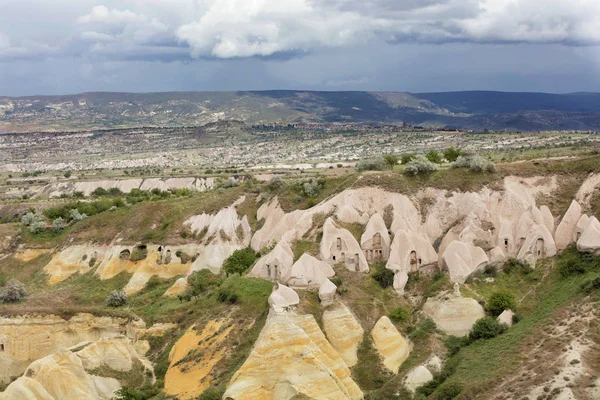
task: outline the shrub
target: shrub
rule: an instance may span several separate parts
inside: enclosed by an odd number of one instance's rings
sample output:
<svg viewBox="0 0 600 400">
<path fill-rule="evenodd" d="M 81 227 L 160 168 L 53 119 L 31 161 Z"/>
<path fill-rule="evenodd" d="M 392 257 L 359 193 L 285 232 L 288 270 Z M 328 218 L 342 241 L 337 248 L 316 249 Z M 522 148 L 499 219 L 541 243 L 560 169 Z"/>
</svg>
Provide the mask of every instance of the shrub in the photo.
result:
<svg viewBox="0 0 600 400">
<path fill-rule="evenodd" d="M 448 162 L 452 162 L 456 161 L 458 157 L 462 154 L 461 150 L 453 147 L 450 147 L 443 152 L 444 157 Z"/>
<path fill-rule="evenodd" d="M 533 268 L 526 264 L 514 258 L 510 258 L 504 265 L 502 269 L 504 273 L 509 274 L 515 273 L 520 271 L 526 275 L 533 272 Z"/>
<path fill-rule="evenodd" d="M 426 157 L 419 155 L 408 163 L 405 168 L 405 173 L 413 175 L 424 174 L 428 174 L 437 171 L 438 167 L 437 165 L 430 161 Z"/>
<path fill-rule="evenodd" d="M 492 315 L 496 317 L 500 315 L 504 310 L 509 309 L 516 311 L 516 301 L 515 297 L 512 293 L 505 291 L 499 291 L 492 293 L 486 304 L 486 308 Z"/>
<path fill-rule="evenodd" d="M 283 185 L 283 181 L 281 178 L 277 177 L 272 177 L 267 184 L 267 189 L 270 191 L 274 191 L 282 187 Z"/>
<path fill-rule="evenodd" d="M 105 189 L 101 187 L 99 187 L 92 191 L 91 195 L 95 197 L 99 197 L 108 195 L 108 191 Z"/>
<path fill-rule="evenodd" d="M 508 326 L 499 322 L 493 317 L 485 317 L 476 321 L 471 330 L 469 334 L 469 339 L 471 342 L 476 340 L 483 339 L 488 339 L 493 338 L 505 332 L 508 328 Z"/>
<path fill-rule="evenodd" d="M 384 162 L 386 163 L 389 168 L 393 170 L 396 165 L 398 164 L 399 158 L 398 156 L 390 154 L 388 154 L 384 156 Z"/>
<path fill-rule="evenodd" d="M 229 291 L 229 290 L 221 288 L 218 292 L 217 295 L 217 299 L 221 302 L 228 302 L 232 304 L 235 304 L 239 299 L 239 297 L 237 293 Z"/>
<path fill-rule="evenodd" d="M 386 169 L 386 165 L 383 159 L 374 159 L 370 160 L 362 160 L 358 162 L 356 167 L 358 171 L 381 171 L 385 169 Z"/>
<path fill-rule="evenodd" d="M 67 171 L 64 173 L 64 177 L 68 179 L 69 178 L 72 176 L 72 172 L 71 171 Z"/>
<path fill-rule="evenodd" d="M 147 399 L 135 388 L 126 386 L 122 386 L 115 394 L 114 400 L 143 400 Z"/>
<path fill-rule="evenodd" d="M 408 153 L 401 156 L 401 161 L 402 165 L 406 165 L 416 157 L 416 155 L 412 153 Z"/>
<path fill-rule="evenodd" d="M 454 382 L 446 382 L 440 386 L 436 392 L 435 400 L 451 400 L 455 398 L 460 394 L 462 390 L 462 386 L 458 383 Z"/>
<path fill-rule="evenodd" d="M 196 271 L 189 275 L 187 279 L 191 291 L 193 295 L 198 295 L 206 293 L 209 289 L 217 287 L 222 283 L 222 279 L 208 270 L 204 269 L 205 270 Z"/>
<path fill-rule="evenodd" d="M 390 312 L 389 316 L 392 320 L 405 322 L 409 320 L 411 315 L 410 310 L 409 310 L 402 306 L 399 306 Z"/>
<path fill-rule="evenodd" d="M 70 213 L 69 214 L 69 220 L 74 221 L 79 221 L 83 220 L 87 218 L 87 215 L 85 214 L 80 213 L 77 209 L 71 209 Z"/>
<path fill-rule="evenodd" d="M 372 275 L 371 275 L 373 279 L 377 281 L 382 288 L 386 288 L 393 285 L 394 277 L 394 273 L 392 270 L 385 268 L 384 264 L 379 263 L 375 265 L 375 270 Z"/>
<path fill-rule="evenodd" d="M 85 196 L 84 192 L 80 191 L 76 191 L 73 193 L 73 197 L 76 198 L 84 198 Z"/>
<path fill-rule="evenodd" d="M 0 287 L 2 287 L 6 285 L 7 281 L 6 275 L 4 273 L 0 272 Z"/>
<path fill-rule="evenodd" d="M 115 290 L 110 293 L 106 299 L 106 302 L 109 307 L 120 307 L 126 304 L 127 304 L 127 299 L 128 301 L 127 295 L 124 291 L 120 290 Z"/>
<path fill-rule="evenodd" d="M 54 233 L 58 233 L 62 231 L 65 227 L 65 222 L 62 217 L 57 217 L 52 223 L 52 228 L 51 228 Z"/>
<path fill-rule="evenodd" d="M 19 301 L 28 296 L 28 294 L 23 284 L 19 281 L 15 279 L 11 279 L 0 291 L 0 303 L 15 303 Z"/>
<path fill-rule="evenodd" d="M 146 245 L 139 245 L 135 247 L 131 253 L 130 258 L 130 260 L 134 262 L 139 261 L 146 259 L 146 258 L 148 254 L 148 250 Z"/>
<path fill-rule="evenodd" d="M 30 232 L 34 234 L 38 234 L 45 231 L 46 229 L 46 223 L 40 220 L 39 220 L 32 223 L 29 228 Z"/>
<path fill-rule="evenodd" d="M 226 259 L 223 265 L 223 269 L 227 275 L 233 274 L 235 273 L 242 274 L 252 267 L 258 256 L 250 246 L 245 248 L 234 251 L 230 257 Z"/>
<path fill-rule="evenodd" d="M 449 336 L 443 340 L 445 345 L 447 346 L 450 351 L 451 356 L 452 355 L 457 354 L 460 350 L 461 348 L 466 346 L 470 343 L 468 337 L 464 336 L 463 337 L 459 337 L 451 335 L 452 336 Z"/>
<path fill-rule="evenodd" d="M 582 259 L 581 255 L 575 248 L 571 247 L 563 252 L 558 259 L 556 264 L 559 272 L 561 276 L 565 278 L 574 275 L 580 274 L 584 274 L 587 269 L 587 265 Z"/>
<path fill-rule="evenodd" d="M 452 168 L 469 168 L 473 172 L 479 173 L 484 172 L 495 172 L 495 165 L 491 161 L 484 158 L 476 154 L 472 155 L 466 156 L 459 156 L 451 165 Z"/>
<path fill-rule="evenodd" d="M 323 187 L 323 186 L 319 181 L 315 180 L 311 180 L 307 182 L 304 182 L 302 186 L 302 190 L 303 194 L 307 197 L 315 197 L 319 194 Z"/>
<path fill-rule="evenodd" d="M 426 153 L 425 157 L 431 162 L 437 164 L 441 164 L 442 162 L 442 157 L 440 153 L 437 150 L 433 149 Z"/>
<path fill-rule="evenodd" d="M 123 192 L 119 189 L 115 187 L 108 189 L 108 194 L 112 196 L 122 196 L 123 194 Z"/>
<path fill-rule="evenodd" d="M 182 264 L 186 264 L 191 261 L 191 256 L 190 256 L 186 253 L 180 250 L 177 250 L 175 254 L 176 256 L 176 257 L 180 258 L 180 260 Z"/>
<path fill-rule="evenodd" d="M 414 341 L 421 340 L 426 338 L 436 331 L 437 327 L 435 322 L 431 318 L 427 318 L 419 323 L 411 329 L 410 338 Z"/>
<path fill-rule="evenodd" d="M 25 226 L 30 226 L 36 222 L 41 221 L 42 221 L 42 217 L 39 214 L 31 212 L 27 212 L 21 219 L 21 223 Z"/>
<path fill-rule="evenodd" d="M 331 278 L 329 278 L 330 281 L 339 288 L 342 284 L 342 280 L 339 276 L 335 276 Z"/>
</svg>

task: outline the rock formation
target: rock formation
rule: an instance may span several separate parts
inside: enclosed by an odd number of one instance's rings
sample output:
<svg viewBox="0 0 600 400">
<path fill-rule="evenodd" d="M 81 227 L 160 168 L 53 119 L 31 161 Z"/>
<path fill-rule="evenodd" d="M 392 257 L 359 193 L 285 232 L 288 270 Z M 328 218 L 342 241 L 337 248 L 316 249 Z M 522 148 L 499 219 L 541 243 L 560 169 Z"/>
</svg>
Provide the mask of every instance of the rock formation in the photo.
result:
<svg viewBox="0 0 600 400">
<path fill-rule="evenodd" d="M 485 316 L 484 308 L 474 299 L 462 297 L 462 295 L 443 293 L 435 298 L 428 298 L 422 310 L 435 322 L 437 327 L 448 335 L 463 336 L 469 333 L 475 321 Z"/>
<path fill-rule="evenodd" d="M 50 262 L 46 265 L 44 269 L 50 276 L 49 283 L 54 284 L 63 281 L 76 272 L 85 273 L 103 260 L 107 248 L 88 245 L 76 245 L 74 246 L 69 246 L 53 256 Z"/>
<path fill-rule="evenodd" d="M 579 239 L 576 235 L 576 227 L 582 214 L 581 207 L 577 201 L 573 200 L 569 208 L 561 220 L 555 232 L 555 239 L 556 247 L 558 251 L 562 250 L 567 247 L 571 243 Z"/>
<path fill-rule="evenodd" d="M 268 303 L 273 309 L 277 313 L 282 313 L 298 305 L 300 300 L 298 294 L 292 289 L 282 284 L 277 283 L 274 287 L 272 292 L 268 299 Z"/>
<path fill-rule="evenodd" d="M 287 282 L 291 275 L 291 271 L 293 263 L 293 253 L 287 241 L 281 240 L 270 252 L 258 260 L 248 275 L 252 277 L 259 277 L 271 281 Z"/>
<path fill-rule="evenodd" d="M 323 235 L 320 246 L 321 258 L 332 264 L 343 263 L 348 270 L 360 272 L 369 272 L 368 264 L 363 252 L 355 238 L 348 230 L 338 227 L 335 223 L 332 218 L 328 218 L 323 227 Z"/>
<path fill-rule="evenodd" d="M 226 319 L 210 320 L 204 327 L 195 325 L 191 326 L 172 348 L 169 357 L 169 367 L 165 376 L 164 392 L 171 396 L 176 396 L 179 400 L 195 399 L 204 391 L 209 388 L 212 381 L 212 372 L 214 367 L 224 356 L 228 349 L 223 344 L 226 339 L 235 327 Z"/>
<path fill-rule="evenodd" d="M 98 317 L 88 314 L 78 314 L 67 320 L 52 315 L 41 317 L 30 316 L 26 317 L 0 318 L 0 338 L 3 350 L 0 354 L 0 382 L 5 383 L 21 374 L 30 363 L 48 355 L 62 348 L 73 346 L 82 342 L 92 342 L 104 338 L 113 338 L 127 333 L 133 339 L 135 339 L 136 331 L 143 327 L 143 322 L 137 323 L 130 323 L 125 319 L 105 317 Z"/>
<path fill-rule="evenodd" d="M 361 247 L 364 253 L 366 259 L 369 264 L 373 264 L 379 262 L 387 262 L 389 255 L 391 242 L 385 222 L 379 213 L 376 213 L 372 215 L 367 224 L 364 232 L 361 238 Z"/>
<path fill-rule="evenodd" d="M 352 379 L 350 372 L 345 362 L 327 340 L 312 315 L 299 315 L 294 312 L 287 312 L 279 314 L 272 312 L 269 316 L 263 329 L 249 357 L 232 378 L 223 397 L 236 400 L 273 399 L 290 399 L 296 396 L 318 399 L 345 400 L 363 399 L 363 395 L 360 389 Z"/>
<path fill-rule="evenodd" d="M 415 368 L 408 373 L 406 377 L 404 382 L 404 386 L 413 394 L 417 389 L 433 379 L 433 374 L 424 366 L 422 365 Z"/>
<path fill-rule="evenodd" d="M 364 330 L 348 308 L 343 303 L 339 303 L 335 308 L 325 310 L 322 317 L 325 333 L 332 346 L 340 355 L 349 368 L 357 364 L 357 355 L 358 345 L 363 341 Z"/>
<path fill-rule="evenodd" d="M 337 286 L 328 279 L 327 279 L 320 285 L 318 295 L 322 305 L 325 306 L 331 305 L 335 297 L 335 294 L 337 290 Z"/>
<path fill-rule="evenodd" d="M 452 241 L 445 250 L 441 258 L 442 263 L 442 267 L 448 270 L 452 282 L 464 283 L 469 276 L 482 267 L 486 265 L 489 261 L 488 257 L 483 249 L 472 244 L 459 241 Z"/>
<path fill-rule="evenodd" d="M 506 309 L 508 310 L 504 310 L 497 318 L 497 321 L 504 324 L 508 325 L 509 327 L 513 325 L 513 319 L 514 315 L 515 315 L 513 311 L 509 309 Z"/>
<path fill-rule="evenodd" d="M 600 251 L 600 223 L 596 217 L 591 217 L 588 222 L 583 232 L 577 241 L 577 250 L 584 252 L 588 252 L 596 254 Z"/>
<path fill-rule="evenodd" d="M 333 268 L 327 263 L 319 260 L 309 254 L 305 253 L 294 263 L 291 269 L 290 276 L 286 283 L 288 285 L 292 287 L 311 288 L 318 288 L 330 278 L 335 275 Z"/>
<path fill-rule="evenodd" d="M 387 316 L 383 316 L 378 321 L 373 328 L 371 332 L 374 346 L 382 357 L 384 366 L 394 373 L 397 373 L 399 368 L 408 357 L 411 350 L 409 341 L 402 336 Z"/>
<path fill-rule="evenodd" d="M 111 399 L 120 387 L 120 383 L 115 379 L 92 375 L 88 372 L 103 367 L 122 372 L 132 371 L 134 361 L 140 362 L 153 377 L 153 370 L 151 365 L 135 348 L 125 337 L 117 339 L 103 339 L 99 342 L 83 344 L 84 348 L 78 351 L 66 349 L 59 350 L 49 355 L 32 362 L 22 376 L 10 384 L 4 392 L 0 394 L 1 400 L 27 399 L 60 400 L 78 400 L 83 399 L 100 400 Z"/>
<path fill-rule="evenodd" d="M 403 229 L 399 229 L 395 235 L 391 246 L 390 257 L 385 267 L 394 271 L 403 271 L 407 273 L 420 271 L 418 270 L 422 268 L 433 265 L 438 261 L 438 256 L 433 247 L 424 233 L 413 232 L 409 232 Z"/>
</svg>

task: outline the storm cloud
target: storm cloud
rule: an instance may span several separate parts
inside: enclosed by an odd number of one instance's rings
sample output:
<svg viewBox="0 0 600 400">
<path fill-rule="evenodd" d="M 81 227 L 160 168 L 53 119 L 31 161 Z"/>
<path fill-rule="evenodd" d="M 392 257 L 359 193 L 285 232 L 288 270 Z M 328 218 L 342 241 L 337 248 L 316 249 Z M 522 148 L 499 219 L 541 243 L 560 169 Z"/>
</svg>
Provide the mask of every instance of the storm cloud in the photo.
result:
<svg viewBox="0 0 600 400">
<path fill-rule="evenodd" d="M 0 94 L 29 93 L 31 88 L 19 90 L 9 78 L 23 77 L 24 70 L 14 71 L 20 66 L 39 74 L 43 67 L 63 65 L 77 70 L 65 71 L 64 82 L 79 77 L 83 81 L 69 83 L 61 90 L 50 83 L 52 79 L 31 76 L 41 91 L 99 90 L 113 82 L 127 90 L 158 90 L 163 84 L 132 85 L 123 69 L 134 68 L 146 71 L 149 82 L 165 71 L 166 62 L 180 78 L 173 90 L 183 86 L 183 78 L 197 85 L 188 89 L 229 89 L 229 83 L 214 84 L 212 73 L 225 71 L 248 72 L 245 88 L 266 89 L 301 84 L 313 89 L 378 89 L 399 90 L 428 90 L 430 85 L 414 84 L 419 80 L 427 80 L 420 65 L 438 55 L 453 66 L 425 66 L 432 81 L 439 81 L 439 77 L 452 75 L 457 64 L 472 70 L 472 62 L 482 63 L 482 68 L 472 72 L 474 80 L 491 79 L 482 89 L 518 90 L 516 85 L 506 85 L 514 75 L 521 83 L 541 72 L 525 53 L 530 52 L 543 56 L 536 61 L 549 64 L 544 76 L 563 76 L 563 84 L 553 90 L 552 79 L 543 84 L 536 82 L 523 90 L 538 88 L 549 91 L 596 89 L 600 41 L 600 2 L 593 0 L 566 1 L 562 0 L 188 0 L 53 0 L 3 0 L 0 5 Z M 490 62 L 506 64 L 504 57 L 522 65 L 488 66 Z M 569 57 L 573 64 L 555 59 L 558 53 Z M 471 88 L 466 79 L 459 79 L 465 89 Z M 399 81 L 398 70 L 408 75 Z M 283 69 L 296 73 L 285 75 Z M 23 86 L 37 86 L 32 81 Z"/>
</svg>

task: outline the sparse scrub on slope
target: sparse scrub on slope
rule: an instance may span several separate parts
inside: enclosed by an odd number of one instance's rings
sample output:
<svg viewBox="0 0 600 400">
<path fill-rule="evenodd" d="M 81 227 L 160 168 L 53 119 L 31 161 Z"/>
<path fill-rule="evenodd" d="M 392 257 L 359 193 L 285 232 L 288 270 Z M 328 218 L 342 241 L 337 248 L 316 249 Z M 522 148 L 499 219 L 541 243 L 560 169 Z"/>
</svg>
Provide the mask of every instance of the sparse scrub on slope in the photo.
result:
<svg viewBox="0 0 600 400">
<path fill-rule="evenodd" d="M 438 166 L 425 157 L 426 156 L 419 155 L 412 160 L 406 165 L 405 169 L 405 173 L 410 175 L 429 174 L 434 172 L 438 170 Z"/>
</svg>

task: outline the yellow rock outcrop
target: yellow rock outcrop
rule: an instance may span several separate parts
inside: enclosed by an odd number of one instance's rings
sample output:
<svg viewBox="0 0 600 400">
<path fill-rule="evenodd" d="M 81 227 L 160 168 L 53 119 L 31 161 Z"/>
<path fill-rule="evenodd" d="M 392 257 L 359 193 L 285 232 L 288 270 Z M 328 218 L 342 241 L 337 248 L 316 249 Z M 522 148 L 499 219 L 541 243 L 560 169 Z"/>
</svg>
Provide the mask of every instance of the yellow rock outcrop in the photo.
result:
<svg viewBox="0 0 600 400">
<path fill-rule="evenodd" d="M 176 397 L 181 400 L 194 399 L 210 386 L 212 379 L 211 373 L 213 368 L 224 356 L 227 349 L 222 344 L 235 326 L 226 324 L 230 321 L 223 319 L 214 321 L 209 321 L 200 332 L 196 330 L 200 327 L 194 326 L 190 327 L 174 346 L 169 355 L 170 366 L 165 376 L 165 386 L 164 391 L 168 394 Z"/>
<path fill-rule="evenodd" d="M 397 373 L 401 365 L 408 357 L 410 353 L 410 344 L 408 340 L 403 337 L 392 323 L 388 317 L 382 316 L 373 328 L 371 334 L 375 347 L 383 359 L 383 362 L 386 368 L 395 373 Z"/>
<path fill-rule="evenodd" d="M 358 346 L 363 339 L 364 330 L 346 306 L 340 303 L 336 308 L 324 311 L 322 318 L 326 335 L 331 344 L 340 355 L 349 368 L 357 364 L 357 352 Z"/>
<path fill-rule="evenodd" d="M 116 337 L 129 332 L 131 337 L 135 336 L 136 327 L 124 319 L 105 317 L 96 317 L 90 314 L 78 314 L 67 321 L 57 316 L 51 315 L 42 317 L 30 316 L 26 317 L 0 318 L 0 344 L 3 350 L 0 354 L 0 383 L 8 383 L 13 378 L 18 376 L 26 369 L 29 364 L 62 348 L 70 347 L 82 342 L 92 342 L 104 338 Z"/>
<path fill-rule="evenodd" d="M 290 311 L 279 314 L 271 312 L 263 329 L 248 359 L 232 378 L 224 397 L 239 400 L 287 400 L 296 395 L 303 395 L 309 398 L 334 400 L 363 399 L 361 390 L 352 379 L 348 367 L 340 356 L 327 340 L 312 315 L 300 315 Z"/>
</svg>

